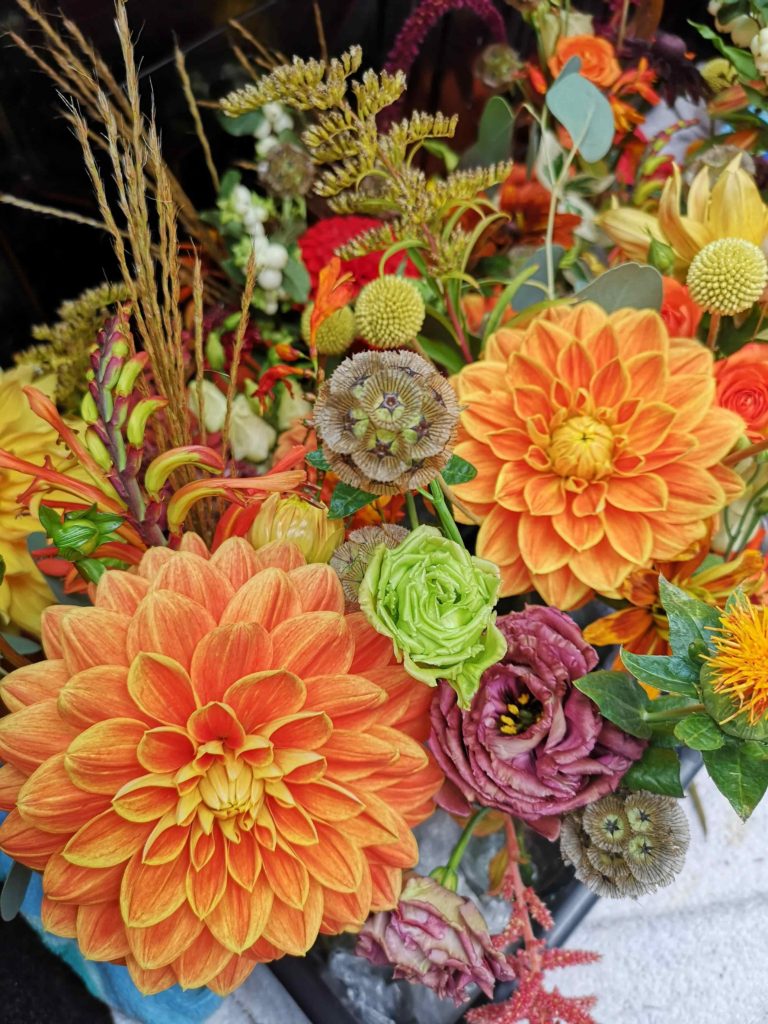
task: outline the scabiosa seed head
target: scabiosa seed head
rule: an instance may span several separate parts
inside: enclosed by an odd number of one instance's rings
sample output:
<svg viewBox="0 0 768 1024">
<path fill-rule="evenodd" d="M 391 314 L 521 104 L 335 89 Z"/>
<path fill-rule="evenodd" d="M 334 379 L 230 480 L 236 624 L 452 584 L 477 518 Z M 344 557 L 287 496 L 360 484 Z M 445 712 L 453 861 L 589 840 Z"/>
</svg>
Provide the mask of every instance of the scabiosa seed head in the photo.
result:
<svg viewBox="0 0 768 1024">
<path fill-rule="evenodd" d="M 358 334 L 371 344 L 383 349 L 394 349 L 411 344 L 422 327 L 425 315 L 425 304 L 418 290 L 408 279 L 391 275 L 386 275 L 373 280 L 363 288 L 356 303 L 355 312 Z"/>
<path fill-rule="evenodd" d="M 376 494 L 393 494 L 424 486 L 437 476 L 448 462 L 458 420 L 459 406 L 451 385 L 425 360 L 411 351 L 379 352 L 367 351 L 345 359 L 330 378 L 321 386 L 315 406 L 315 425 L 330 467 L 343 482 Z"/>
<path fill-rule="evenodd" d="M 259 177 L 268 190 L 277 197 L 284 198 L 307 195 L 314 181 L 314 167 L 308 152 L 296 145 L 288 142 L 275 145 L 269 150 L 259 168 Z"/>
<path fill-rule="evenodd" d="M 406 528 L 393 524 L 384 524 L 364 527 L 351 532 L 346 542 L 339 547 L 330 559 L 330 564 L 339 578 L 346 598 L 351 602 L 357 602 L 359 588 L 374 552 L 379 545 L 383 544 L 390 549 L 394 549 L 407 537 L 409 532 Z"/>
<path fill-rule="evenodd" d="M 726 238 L 710 242 L 696 255 L 688 271 L 687 283 L 693 300 L 709 312 L 724 315 L 735 315 L 748 309 L 760 298 L 768 279 L 768 267 L 764 253 L 757 245 L 740 238 Z"/>
<path fill-rule="evenodd" d="M 355 317 L 350 307 L 344 306 L 330 314 L 318 327 L 315 340 L 317 351 L 322 355 L 340 355 L 347 351 L 353 342 L 356 334 Z M 300 327 L 302 339 L 308 344 L 310 339 L 310 320 L 315 303 L 309 303 L 305 308 L 301 317 Z"/>
<path fill-rule="evenodd" d="M 561 852 L 566 862 L 574 866 L 577 878 L 595 893 L 616 898 L 641 895 L 670 884 L 682 868 L 690 837 L 687 818 L 675 799 L 645 792 L 637 792 L 627 795 L 613 795 L 597 801 L 583 810 L 572 813 L 563 820 L 561 834 Z"/>
</svg>

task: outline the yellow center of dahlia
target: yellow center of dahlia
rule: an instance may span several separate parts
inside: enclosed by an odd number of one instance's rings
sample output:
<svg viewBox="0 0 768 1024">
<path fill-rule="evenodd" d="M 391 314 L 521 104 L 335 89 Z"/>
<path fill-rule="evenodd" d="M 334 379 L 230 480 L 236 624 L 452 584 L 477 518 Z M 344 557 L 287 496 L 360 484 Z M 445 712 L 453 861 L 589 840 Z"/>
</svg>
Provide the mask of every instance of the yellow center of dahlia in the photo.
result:
<svg viewBox="0 0 768 1024">
<path fill-rule="evenodd" d="M 757 245 L 740 238 L 727 238 L 714 241 L 705 246 L 695 257 L 688 271 L 687 282 L 693 300 L 709 312 L 724 315 L 735 315 L 748 309 L 760 298 L 768 280 L 768 264 L 762 251 Z"/>
<path fill-rule="evenodd" d="M 614 437 L 610 428 L 591 416 L 576 416 L 569 419 L 553 432 L 549 449 L 549 453 L 554 472 L 563 477 L 577 477 L 589 481 L 602 478 L 612 471 L 612 461 Z"/>
<path fill-rule="evenodd" d="M 722 616 L 720 629 L 712 638 L 718 654 L 707 659 L 710 668 L 716 677 L 714 684 L 715 691 L 729 695 L 738 705 L 731 718 L 742 712 L 748 714 L 750 724 L 755 724 L 762 718 L 768 707 L 768 607 L 758 607 L 745 601 Z"/>
</svg>

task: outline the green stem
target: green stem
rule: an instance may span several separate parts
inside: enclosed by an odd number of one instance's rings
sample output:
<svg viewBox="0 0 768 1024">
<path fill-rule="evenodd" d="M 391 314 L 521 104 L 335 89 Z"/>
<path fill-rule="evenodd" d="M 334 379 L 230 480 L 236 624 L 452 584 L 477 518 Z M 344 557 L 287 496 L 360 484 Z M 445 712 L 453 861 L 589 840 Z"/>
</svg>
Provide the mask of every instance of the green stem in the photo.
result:
<svg viewBox="0 0 768 1024">
<path fill-rule="evenodd" d="M 430 490 L 431 498 L 435 506 L 441 526 L 445 535 L 462 547 L 465 547 L 460 533 L 447 504 L 438 480 L 433 480 L 430 484 Z"/>
<path fill-rule="evenodd" d="M 419 521 L 413 493 L 409 491 L 406 494 L 406 504 L 409 522 L 412 530 L 418 529 Z"/>
<path fill-rule="evenodd" d="M 475 812 L 469 820 L 451 854 L 446 866 L 449 871 L 457 871 L 472 835 L 474 830 L 481 820 L 490 810 L 487 806 Z"/>
<path fill-rule="evenodd" d="M 665 711 L 651 712 L 644 715 L 644 720 L 650 722 L 673 721 L 681 719 L 688 715 L 702 712 L 706 710 L 704 704 L 700 703 L 695 703 L 682 708 L 672 709 Z"/>
</svg>

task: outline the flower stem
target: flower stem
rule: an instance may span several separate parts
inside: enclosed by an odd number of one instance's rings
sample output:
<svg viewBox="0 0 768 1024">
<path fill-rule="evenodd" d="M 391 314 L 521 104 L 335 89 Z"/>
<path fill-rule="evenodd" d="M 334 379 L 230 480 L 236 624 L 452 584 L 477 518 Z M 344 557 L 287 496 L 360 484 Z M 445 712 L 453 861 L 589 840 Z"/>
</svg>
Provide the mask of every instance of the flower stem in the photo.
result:
<svg viewBox="0 0 768 1024">
<path fill-rule="evenodd" d="M 704 704 L 700 703 L 695 703 L 682 708 L 647 713 L 644 717 L 644 721 L 657 722 L 678 720 L 692 714 L 699 713 L 706 710 Z"/>
<path fill-rule="evenodd" d="M 713 351 L 715 350 L 718 335 L 721 322 L 721 314 L 713 312 L 710 315 L 710 319 L 706 342 L 707 346 Z"/>
<path fill-rule="evenodd" d="M 525 896 L 525 887 L 520 870 L 521 854 L 514 821 L 509 815 L 505 821 L 505 827 L 508 855 L 508 862 L 505 875 L 511 881 L 515 899 L 515 906 L 521 920 L 522 936 L 527 947 L 535 943 L 535 937 Z"/>
<path fill-rule="evenodd" d="M 448 507 L 438 480 L 433 480 L 430 484 L 430 494 L 439 518 L 441 526 L 445 535 L 464 548 L 463 540 L 450 511 Z"/>
<path fill-rule="evenodd" d="M 732 452 L 722 460 L 723 465 L 728 466 L 733 466 L 744 460 L 762 452 L 768 450 L 768 439 L 764 439 L 749 446 Z"/>
<path fill-rule="evenodd" d="M 465 851 L 475 829 L 484 816 L 490 811 L 490 808 L 484 807 L 475 812 L 470 818 L 454 848 L 446 865 L 448 871 L 457 871 L 459 867 Z"/>
<path fill-rule="evenodd" d="M 406 504 L 410 526 L 412 530 L 418 529 L 419 521 L 413 493 L 409 491 L 406 494 Z"/>
</svg>

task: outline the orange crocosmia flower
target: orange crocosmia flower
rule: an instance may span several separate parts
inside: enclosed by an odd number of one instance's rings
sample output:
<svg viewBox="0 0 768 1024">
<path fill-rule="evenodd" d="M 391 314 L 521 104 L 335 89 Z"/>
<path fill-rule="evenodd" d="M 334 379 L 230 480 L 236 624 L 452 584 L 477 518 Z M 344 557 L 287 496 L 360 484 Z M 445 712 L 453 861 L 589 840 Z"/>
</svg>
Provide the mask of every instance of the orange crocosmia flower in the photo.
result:
<svg viewBox="0 0 768 1024">
<path fill-rule="evenodd" d="M 590 35 L 579 35 L 581 36 L 561 37 L 558 41 L 554 54 L 549 58 L 548 65 L 551 74 L 556 78 L 571 58 L 578 57 L 581 61 L 580 74 L 598 86 L 609 89 L 619 78 L 622 72 L 613 46 L 608 40 Z"/>
<path fill-rule="evenodd" d="M 401 870 L 415 865 L 419 853 L 410 827 L 430 815 L 441 776 L 425 747 L 431 690 L 413 681 L 393 659 L 391 641 L 376 633 L 361 614 L 345 614 L 344 595 L 334 571 L 325 565 L 307 565 L 293 544 L 270 544 L 256 552 L 241 537 L 226 540 L 211 557 L 198 536 L 186 533 L 179 551 L 155 548 L 145 554 L 135 574 L 108 570 L 97 585 L 94 608 L 48 608 L 42 628 L 46 661 L 20 668 L 2 680 L 2 696 L 12 713 L 0 720 L 0 806 L 11 811 L 0 828 L 0 849 L 43 874 L 42 924 L 53 933 L 76 938 L 86 958 L 125 964 L 142 993 L 158 992 L 176 983 L 228 993 L 243 981 L 258 962 L 305 953 L 319 934 L 359 928 L 370 912 L 394 906 L 401 888 Z"/>
<path fill-rule="evenodd" d="M 476 553 L 500 565 L 503 595 L 519 594 L 534 588 L 554 607 L 573 608 L 596 593 L 618 598 L 621 586 L 633 568 L 673 558 L 699 541 L 708 530 L 707 521 L 742 492 L 742 480 L 720 462 L 744 431 L 742 418 L 716 406 L 712 353 L 690 339 L 670 338 L 662 318 L 653 311 L 627 309 L 609 314 L 593 303 L 549 309 L 524 329 L 500 329 L 489 339 L 483 360 L 464 367 L 455 379 L 463 411 L 456 453 L 479 470 L 473 481 L 454 487 L 457 495 L 481 520 Z"/>
<path fill-rule="evenodd" d="M 505 225 L 506 230 L 511 230 L 516 245 L 541 245 L 545 240 L 551 197 L 551 193 L 535 178 L 529 177 L 524 166 L 516 165 L 502 184 L 499 193 L 499 208 L 510 216 L 510 225 Z M 569 249 L 574 243 L 574 231 L 582 221 L 578 215 L 558 212 L 555 217 L 553 241 Z"/>
</svg>

